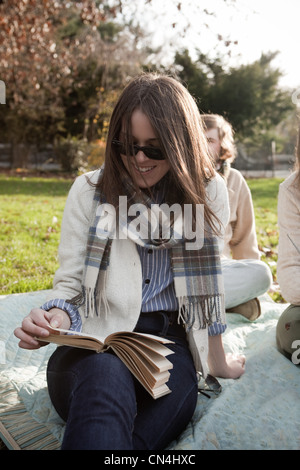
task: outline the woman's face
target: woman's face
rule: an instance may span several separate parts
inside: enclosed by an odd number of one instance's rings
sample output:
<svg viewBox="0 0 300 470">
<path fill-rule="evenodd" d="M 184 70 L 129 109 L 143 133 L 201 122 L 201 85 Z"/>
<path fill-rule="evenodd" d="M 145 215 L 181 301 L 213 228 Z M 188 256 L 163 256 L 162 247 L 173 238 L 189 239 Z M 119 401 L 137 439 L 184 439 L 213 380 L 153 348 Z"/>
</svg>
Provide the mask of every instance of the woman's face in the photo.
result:
<svg viewBox="0 0 300 470">
<path fill-rule="evenodd" d="M 210 129 L 205 131 L 206 136 L 210 152 L 216 163 L 218 161 L 220 156 L 221 150 L 221 142 L 219 137 L 219 133 L 217 128 L 212 128 Z"/>
<path fill-rule="evenodd" d="M 149 159 L 141 150 L 134 156 L 127 157 L 126 155 L 120 154 L 124 165 L 129 172 L 133 177 L 137 185 L 141 188 L 151 187 L 161 180 L 170 169 L 170 163 L 166 160 L 155 160 Z M 159 141 L 147 117 L 141 110 L 137 109 L 133 112 L 131 119 L 132 136 L 128 136 L 130 143 L 141 146 L 154 147 L 159 147 Z M 122 141 L 122 131 L 119 139 Z"/>
</svg>

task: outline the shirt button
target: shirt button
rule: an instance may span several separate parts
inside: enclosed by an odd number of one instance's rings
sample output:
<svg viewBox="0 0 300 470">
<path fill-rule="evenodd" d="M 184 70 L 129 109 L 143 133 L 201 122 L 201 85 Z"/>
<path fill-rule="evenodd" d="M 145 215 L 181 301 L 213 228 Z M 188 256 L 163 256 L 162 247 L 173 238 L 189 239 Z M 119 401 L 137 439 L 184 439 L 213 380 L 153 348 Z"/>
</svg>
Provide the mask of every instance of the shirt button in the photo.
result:
<svg viewBox="0 0 300 470">
<path fill-rule="evenodd" d="M 153 249 L 149 249 L 148 252 L 148 254 L 152 254 L 153 253 Z"/>
<path fill-rule="evenodd" d="M 145 284 L 149 284 L 150 283 L 150 279 L 146 279 L 145 282 Z"/>
</svg>

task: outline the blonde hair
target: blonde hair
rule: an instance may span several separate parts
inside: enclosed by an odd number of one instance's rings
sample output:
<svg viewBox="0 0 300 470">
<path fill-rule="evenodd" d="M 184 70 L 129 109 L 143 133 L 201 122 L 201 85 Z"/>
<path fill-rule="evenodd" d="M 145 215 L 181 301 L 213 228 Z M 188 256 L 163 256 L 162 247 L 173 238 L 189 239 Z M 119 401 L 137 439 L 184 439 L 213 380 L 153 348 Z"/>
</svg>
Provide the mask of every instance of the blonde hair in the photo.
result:
<svg viewBox="0 0 300 470">
<path fill-rule="evenodd" d="M 220 160 L 229 160 L 231 164 L 237 156 L 237 151 L 234 142 L 234 132 L 232 127 L 230 123 L 224 119 L 221 115 L 213 114 L 201 114 L 206 130 L 217 129 L 221 145 L 221 151 L 219 157 Z"/>
<path fill-rule="evenodd" d="M 169 76 L 155 73 L 143 73 L 135 78 L 126 86 L 118 100 L 111 117 L 108 134 L 103 175 L 98 184 L 107 201 L 116 207 L 119 195 L 123 194 L 124 174 L 126 170 L 118 151 L 112 144 L 112 139 L 118 139 L 121 129 L 130 141 L 131 129 L 131 119 L 133 112 L 137 109 L 141 110 L 148 118 L 154 130 L 166 159 L 170 165 L 168 176 L 168 192 L 166 196 L 166 202 L 170 203 L 177 202 L 181 204 L 204 205 L 205 216 L 211 228 L 215 227 L 216 217 L 208 206 L 206 196 L 206 184 L 216 174 L 209 153 L 201 117 L 196 103 L 186 88 L 177 80 Z M 142 191 L 138 187 L 136 191 Z"/>
</svg>

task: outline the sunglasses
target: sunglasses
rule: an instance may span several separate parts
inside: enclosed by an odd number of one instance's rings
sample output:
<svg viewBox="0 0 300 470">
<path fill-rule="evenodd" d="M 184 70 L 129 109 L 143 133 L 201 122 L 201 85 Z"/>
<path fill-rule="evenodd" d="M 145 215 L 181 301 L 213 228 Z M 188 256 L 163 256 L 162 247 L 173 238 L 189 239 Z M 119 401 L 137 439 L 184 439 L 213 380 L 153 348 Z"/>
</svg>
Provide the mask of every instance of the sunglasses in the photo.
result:
<svg viewBox="0 0 300 470">
<path fill-rule="evenodd" d="M 215 394 L 213 395 L 218 395 L 220 394 L 222 390 L 222 386 L 221 385 L 216 378 L 208 374 L 206 378 L 207 379 L 200 378 L 198 385 L 198 391 L 202 394 L 209 398 L 211 398 L 210 392 L 211 393 Z"/>
<path fill-rule="evenodd" d="M 158 160 L 162 160 L 166 159 L 161 149 L 156 147 L 151 147 L 135 145 L 132 145 L 130 148 L 132 152 L 132 156 L 138 155 L 136 154 L 140 151 L 142 151 L 149 159 Z M 116 139 L 112 139 L 112 144 L 118 149 L 120 153 L 126 155 L 126 147 L 124 143 Z"/>
</svg>

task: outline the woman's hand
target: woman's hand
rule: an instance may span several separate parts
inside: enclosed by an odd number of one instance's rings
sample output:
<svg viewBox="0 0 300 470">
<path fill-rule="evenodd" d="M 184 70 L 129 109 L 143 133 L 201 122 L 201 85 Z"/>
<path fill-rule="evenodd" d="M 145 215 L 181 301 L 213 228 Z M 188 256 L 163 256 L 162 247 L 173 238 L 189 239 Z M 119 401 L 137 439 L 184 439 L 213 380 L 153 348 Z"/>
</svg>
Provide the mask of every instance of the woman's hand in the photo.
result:
<svg viewBox="0 0 300 470">
<path fill-rule="evenodd" d="M 19 347 L 26 349 L 37 349 L 46 344 L 39 341 L 34 337 L 43 337 L 46 339 L 49 334 L 49 327 L 68 329 L 70 328 L 70 318 L 66 312 L 58 308 L 54 308 L 48 311 L 45 311 L 39 308 L 31 310 L 30 314 L 23 319 L 22 326 L 15 329 L 14 334 L 19 340 Z"/>
</svg>

